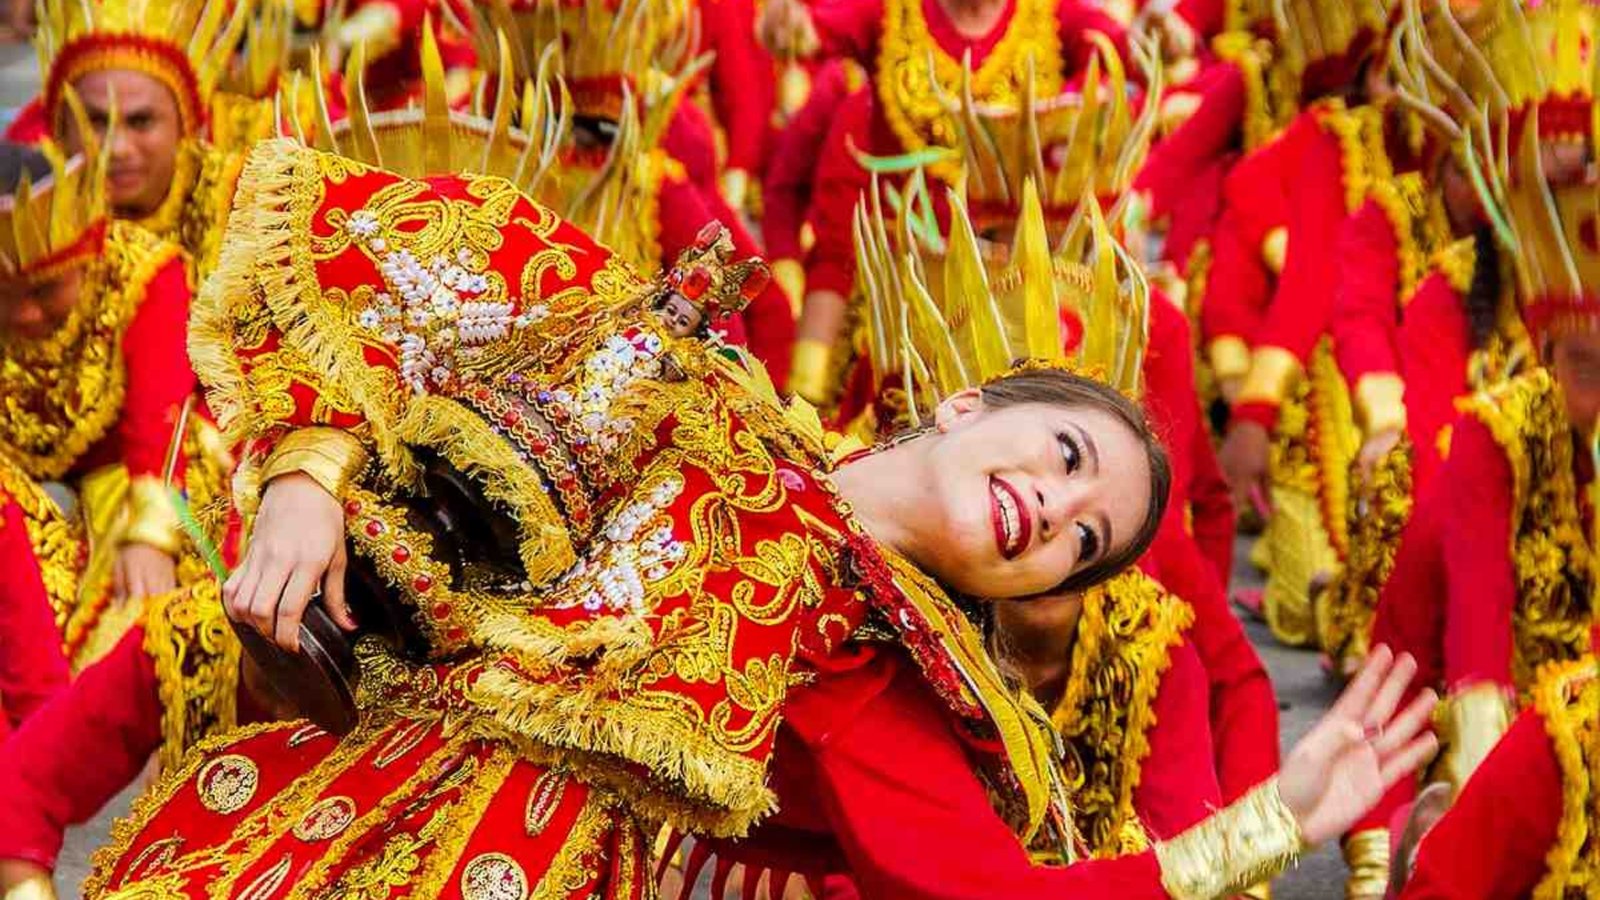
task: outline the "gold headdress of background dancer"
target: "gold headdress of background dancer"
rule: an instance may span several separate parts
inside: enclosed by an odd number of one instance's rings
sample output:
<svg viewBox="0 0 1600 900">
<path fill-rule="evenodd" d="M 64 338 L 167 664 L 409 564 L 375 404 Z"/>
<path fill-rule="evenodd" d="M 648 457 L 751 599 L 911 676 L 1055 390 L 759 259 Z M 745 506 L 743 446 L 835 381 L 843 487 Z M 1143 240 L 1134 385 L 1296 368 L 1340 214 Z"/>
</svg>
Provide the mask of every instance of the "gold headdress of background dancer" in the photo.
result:
<svg viewBox="0 0 1600 900">
<path fill-rule="evenodd" d="M 1128 102 L 1125 75 L 1108 45 L 1091 65 L 1084 92 L 1035 100 L 1030 76 L 1017 106 L 978 106 L 967 90 L 957 99 L 961 182 L 947 193 L 951 225 L 941 234 L 925 176 L 914 174 L 905 192 L 887 203 L 878 183 L 856 210 L 855 231 L 860 288 L 866 299 L 868 348 L 879 390 L 897 384 L 907 392 L 906 423 L 916 427 L 939 398 L 1010 372 L 1020 363 L 1064 366 L 1102 379 L 1131 395 L 1138 395 L 1148 327 L 1149 287 L 1136 261 L 1115 238 L 1103 204 L 1110 203 L 1112 221 L 1126 209 L 1128 188 L 1154 132 L 1157 103 L 1148 100 L 1136 117 Z M 1152 47 L 1134 45 L 1153 97 L 1159 97 L 1162 76 Z M 1012 226 L 1008 247 L 1002 228 Z"/>
<path fill-rule="evenodd" d="M 468 111 L 454 110 L 449 105 L 444 66 L 431 23 L 425 23 L 420 42 L 423 100 L 422 106 L 374 113 L 368 105 L 364 79 L 365 55 L 359 45 L 346 61 L 342 105 L 346 114 L 335 122 L 332 102 L 315 56 L 309 74 L 295 73 L 279 91 L 277 120 L 287 129 L 284 134 L 306 145 L 411 178 L 471 172 L 505 178 L 526 194 L 538 196 L 570 128 L 570 112 L 560 100 L 566 96 L 564 85 L 553 74 L 552 54 L 548 53 L 534 75 L 519 88 L 514 79 L 510 43 L 502 32 L 495 37 L 499 72 L 494 81 L 479 88 Z M 293 114 L 309 107 L 310 117 Z"/>
<path fill-rule="evenodd" d="M 234 51 L 253 13 L 251 0 L 39 0 L 37 7 L 38 26 L 35 41 L 41 70 L 45 77 L 43 99 L 46 111 L 55 118 L 61 114 L 63 89 L 88 72 L 118 69 L 134 70 L 152 76 L 169 89 L 177 104 L 185 136 L 199 135 L 206 122 L 213 91 L 230 65 Z"/>
<path fill-rule="evenodd" d="M 560 117 L 579 126 L 565 131 L 558 164 L 535 197 L 645 271 L 658 270 L 662 262 L 656 230 L 655 195 L 663 176 L 682 168 L 659 148 L 669 123 L 691 82 L 709 64 L 710 56 L 692 56 L 698 44 L 698 20 L 686 0 L 481 0 L 470 8 L 474 20 L 467 30 L 479 44 L 479 59 L 509 60 L 515 78 L 558 78 L 564 88 L 558 97 Z M 510 38 L 510 56 L 503 56 L 486 41 L 501 31 Z M 585 139 L 599 135 L 597 144 Z"/>
</svg>

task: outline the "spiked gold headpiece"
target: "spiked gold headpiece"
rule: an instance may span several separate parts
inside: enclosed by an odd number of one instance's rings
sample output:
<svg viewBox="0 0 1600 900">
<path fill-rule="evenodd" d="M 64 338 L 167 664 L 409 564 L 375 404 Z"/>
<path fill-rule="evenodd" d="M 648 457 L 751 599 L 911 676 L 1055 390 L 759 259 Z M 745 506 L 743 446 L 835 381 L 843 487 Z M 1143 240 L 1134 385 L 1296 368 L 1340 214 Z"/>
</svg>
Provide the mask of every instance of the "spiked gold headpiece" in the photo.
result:
<svg viewBox="0 0 1600 900">
<path fill-rule="evenodd" d="M 1390 3 L 1386 0 L 1272 0 L 1276 39 L 1282 55 L 1282 62 L 1304 95 L 1314 95 L 1349 82 L 1358 73 L 1360 65 L 1381 44 L 1387 31 Z"/>
<path fill-rule="evenodd" d="M 689 64 L 698 41 L 697 28 L 689 0 L 479 0 L 473 11 L 477 20 L 471 31 L 480 41 L 500 30 L 512 37 L 512 57 L 518 78 L 531 78 L 551 47 L 557 55 L 557 70 L 568 84 L 575 115 L 615 120 L 621 119 L 628 95 L 645 98 L 647 109 L 657 94 L 671 91 L 662 76 L 677 72 Z"/>
<path fill-rule="evenodd" d="M 1436 102 L 1434 119 L 1454 135 L 1458 157 L 1474 179 L 1485 208 L 1512 256 L 1518 276 L 1518 299 L 1525 324 L 1535 336 L 1600 329 L 1600 177 L 1591 161 L 1600 145 L 1600 124 L 1594 101 L 1594 86 L 1600 79 L 1600 58 L 1594 41 L 1600 37 L 1600 4 L 1590 0 L 1493 0 L 1447 7 L 1444 0 L 1414 0 L 1407 8 L 1413 102 Z M 1546 147 L 1562 171 L 1547 170 Z"/>
<path fill-rule="evenodd" d="M 194 135 L 203 127 L 213 89 L 226 69 L 251 12 L 251 0 L 38 0 L 38 29 L 35 41 L 41 69 L 45 74 L 44 104 L 53 116 L 61 109 L 63 90 L 89 71 L 134 70 L 154 77 L 170 90 L 176 101 L 185 134 Z"/>
<path fill-rule="evenodd" d="M 1008 248 L 980 240 L 957 192 L 948 192 L 951 224 L 946 235 L 937 228 L 924 176 L 914 176 L 895 221 L 886 220 L 881 190 L 875 180 L 871 197 L 858 206 L 854 228 L 860 286 L 867 304 L 869 354 L 880 386 L 895 379 L 906 389 L 913 426 L 945 395 L 998 378 L 1023 364 L 1064 366 L 1099 377 L 1130 394 L 1138 394 L 1148 322 L 1148 287 L 1136 264 L 1114 240 L 1093 196 L 1086 197 L 1077 223 L 1052 250 L 1040 199 L 1031 179 L 1025 181 L 1014 239 Z"/>
<path fill-rule="evenodd" d="M 44 280 L 96 253 L 107 219 L 105 189 L 107 150 L 91 141 L 80 155 L 68 159 L 48 140 L 39 146 L 52 167 L 50 177 L 34 185 L 25 175 L 14 194 L 0 196 L 0 279 Z M 75 115 L 83 115 L 69 87 L 66 100 Z"/>
<path fill-rule="evenodd" d="M 482 91 L 472 112 L 451 110 L 447 96 L 444 67 L 431 23 L 424 23 L 420 42 L 423 106 L 375 113 L 368 108 L 363 75 L 363 52 L 359 46 L 347 62 L 343 108 L 347 114 L 335 123 L 326 89 L 314 62 L 311 76 L 291 78 L 279 95 L 279 119 L 289 124 L 292 136 L 307 145 L 412 178 L 469 172 L 504 177 L 526 193 L 534 193 L 553 162 L 568 123 L 557 115 L 547 59 L 543 73 L 520 92 L 512 80 L 511 68 L 502 65 L 491 102 Z M 309 128 L 301 127 L 298 116 L 281 114 L 305 107 L 307 93 L 316 111 Z M 497 44 L 503 59 L 511 50 L 503 34 Z"/>
</svg>

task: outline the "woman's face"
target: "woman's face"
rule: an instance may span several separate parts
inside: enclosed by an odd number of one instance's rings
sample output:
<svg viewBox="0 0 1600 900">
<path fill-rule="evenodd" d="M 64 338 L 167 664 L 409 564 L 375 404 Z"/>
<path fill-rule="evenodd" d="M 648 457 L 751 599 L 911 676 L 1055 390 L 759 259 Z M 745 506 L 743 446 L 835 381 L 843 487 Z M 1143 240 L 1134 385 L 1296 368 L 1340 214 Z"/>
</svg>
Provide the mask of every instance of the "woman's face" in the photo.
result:
<svg viewBox="0 0 1600 900">
<path fill-rule="evenodd" d="M 1569 420 L 1573 427 L 1586 435 L 1600 423 L 1600 334 L 1573 334 L 1557 338 L 1552 342 L 1549 355 L 1551 370 L 1561 387 Z"/>
<path fill-rule="evenodd" d="M 921 564 L 948 585 L 966 594 L 999 599 L 1031 596 L 1052 590 L 1071 574 L 1131 542 L 1143 523 L 1150 503 L 1150 464 L 1140 436 L 1112 414 L 1095 408 L 1026 404 L 988 411 L 977 389 L 948 398 L 936 412 L 937 437 L 929 442 L 919 477 L 927 478 L 928 502 L 912 523 Z"/>
</svg>

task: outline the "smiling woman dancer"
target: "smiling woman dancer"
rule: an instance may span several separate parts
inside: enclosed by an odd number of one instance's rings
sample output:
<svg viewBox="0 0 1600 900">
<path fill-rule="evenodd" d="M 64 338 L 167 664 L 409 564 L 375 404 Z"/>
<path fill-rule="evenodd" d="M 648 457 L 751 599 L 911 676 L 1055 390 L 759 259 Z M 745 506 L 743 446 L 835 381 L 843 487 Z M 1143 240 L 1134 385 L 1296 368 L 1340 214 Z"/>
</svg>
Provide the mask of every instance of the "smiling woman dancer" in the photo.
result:
<svg viewBox="0 0 1600 900">
<path fill-rule="evenodd" d="M 1020 597 L 1107 579 L 1146 543 L 1165 502 L 1165 464 L 1138 411 L 1112 390 L 1054 368 L 1028 368 L 945 400 L 927 430 L 904 442 L 855 453 L 825 438 L 807 407 L 782 407 L 762 373 L 695 337 L 671 335 L 652 310 L 673 289 L 714 315 L 736 307 L 752 267 L 703 255 L 646 284 L 592 241 L 497 178 L 465 176 L 414 181 L 279 141 L 256 148 L 243 175 L 222 266 L 197 312 L 193 354 L 231 435 L 249 443 L 239 502 L 255 523 L 246 561 L 225 588 L 230 615 L 293 648 L 316 586 L 331 618 L 352 630 L 344 573 L 368 559 L 414 615 L 426 653 L 362 639 L 359 725 L 341 738 L 301 722 L 257 727 L 210 746 L 154 789 L 101 855 L 85 894 L 104 897 L 654 897 L 648 837 L 660 821 L 700 835 L 749 837 L 730 846 L 746 862 L 808 872 L 852 870 L 866 897 L 1219 897 L 1278 869 L 1307 845 L 1334 836 L 1431 751 L 1428 698 L 1396 712 L 1413 666 L 1379 649 L 1338 705 L 1273 778 L 1206 822 L 1140 856 L 1081 862 L 1046 717 L 1001 677 L 982 649 L 987 610 L 967 596 Z M 397 507 L 444 463 L 468 477 L 518 528 L 502 557 L 456 567 Z"/>
</svg>

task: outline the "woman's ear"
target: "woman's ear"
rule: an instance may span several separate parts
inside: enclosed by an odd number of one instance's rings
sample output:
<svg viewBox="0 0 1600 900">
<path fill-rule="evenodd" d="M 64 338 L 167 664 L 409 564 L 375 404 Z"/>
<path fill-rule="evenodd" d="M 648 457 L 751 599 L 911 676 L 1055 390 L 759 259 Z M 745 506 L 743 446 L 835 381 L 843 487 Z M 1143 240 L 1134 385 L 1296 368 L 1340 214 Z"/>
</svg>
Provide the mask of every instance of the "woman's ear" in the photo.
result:
<svg viewBox="0 0 1600 900">
<path fill-rule="evenodd" d="M 947 431 L 951 428 L 983 411 L 984 405 L 980 388 L 968 388 L 945 398 L 936 409 L 934 415 L 934 425 L 940 431 Z"/>
</svg>

